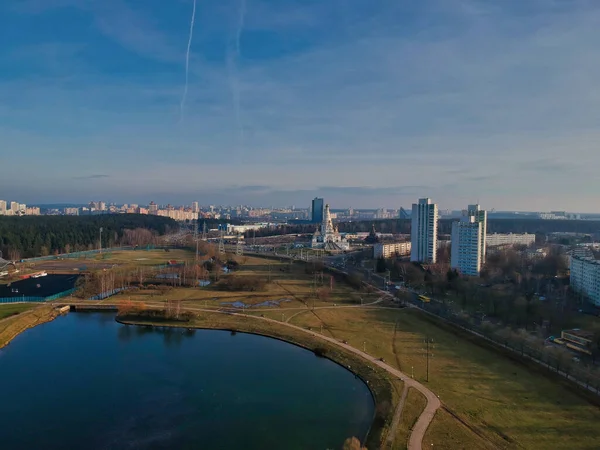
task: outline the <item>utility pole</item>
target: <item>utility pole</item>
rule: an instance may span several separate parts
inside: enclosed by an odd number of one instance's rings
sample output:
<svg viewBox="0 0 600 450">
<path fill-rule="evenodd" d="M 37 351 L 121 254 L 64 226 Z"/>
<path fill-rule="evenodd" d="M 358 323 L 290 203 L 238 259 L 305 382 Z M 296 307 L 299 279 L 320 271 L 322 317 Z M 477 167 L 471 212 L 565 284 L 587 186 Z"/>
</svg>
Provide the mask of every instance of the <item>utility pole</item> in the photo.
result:
<svg viewBox="0 0 600 450">
<path fill-rule="evenodd" d="M 99 232 L 99 252 L 101 255 L 102 251 L 102 243 L 101 238 L 103 230 L 103 227 L 100 227 Z"/>
<path fill-rule="evenodd" d="M 430 356 L 429 347 L 430 341 L 433 343 L 433 339 L 430 339 L 428 336 L 426 339 L 426 382 L 429 382 L 429 360 Z M 432 357 L 434 356 L 432 355 L 431 355 Z M 431 346 L 434 347 L 433 345 Z"/>
<path fill-rule="evenodd" d="M 224 234 L 223 230 L 220 231 L 219 248 L 218 246 L 219 253 L 223 254 L 225 253 L 224 238 Z"/>
</svg>

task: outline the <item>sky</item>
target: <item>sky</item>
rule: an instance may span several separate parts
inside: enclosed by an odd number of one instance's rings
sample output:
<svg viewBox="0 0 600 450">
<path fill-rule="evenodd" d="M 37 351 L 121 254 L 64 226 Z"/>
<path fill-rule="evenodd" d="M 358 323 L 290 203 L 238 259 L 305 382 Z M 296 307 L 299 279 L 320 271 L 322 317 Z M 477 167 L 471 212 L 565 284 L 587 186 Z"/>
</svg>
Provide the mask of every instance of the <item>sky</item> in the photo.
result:
<svg viewBox="0 0 600 450">
<path fill-rule="evenodd" d="M 191 41 L 192 0 L 1 0 L 0 5 L 0 198 L 28 203 L 87 202 L 95 200 L 123 203 L 187 203 L 308 206 L 314 196 L 324 196 L 333 208 L 407 207 L 421 197 L 430 197 L 444 209 L 458 209 L 477 201 L 488 209 L 507 210 L 600 212 L 600 171 L 600 1 L 587 0 L 197 0 Z M 186 94 L 186 63 L 188 43 L 189 51 Z"/>
</svg>

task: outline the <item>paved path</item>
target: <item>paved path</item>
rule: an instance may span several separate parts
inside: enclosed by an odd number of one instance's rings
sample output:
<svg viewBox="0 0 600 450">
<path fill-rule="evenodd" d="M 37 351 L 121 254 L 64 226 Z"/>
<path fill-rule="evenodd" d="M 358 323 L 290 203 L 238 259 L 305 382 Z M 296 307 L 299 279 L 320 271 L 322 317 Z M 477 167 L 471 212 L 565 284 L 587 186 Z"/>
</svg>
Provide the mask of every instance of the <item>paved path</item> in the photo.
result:
<svg viewBox="0 0 600 450">
<path fill-rule="evenodd" d="M 344 349 L 361 357 L 385 370 L 392 375 L 400 379 L 404 382 L 405 389 L 412 387 L 419 391 L 426 397 L 427 405 L 413 428 L 408 443 L 408 450 L 421 450 L 422 446 L 422 441 L 426 431 L 432 420 L 437 410 L 441 405 L 440 401 L 436 395 L 423 385 L 397 369 L 362 351 L 335 339 L 301 327 L 269 318 L 239 313 L 229 313 L 233 315 L 265 321 L 292 328 L 319 338 Z M 190 310 L 206 312 L 220 312 L 214 310 L 199 308 L 188 307 L 185 309 Z M 389 431 L 395 433 L 395 429 Z"/>
<path fill-rule="evenodd" d="M 404 386 L 406 390 L 411 386 L 420 392 L 426 397 L 427 403 L 425 409 L 419 417 L 410 435 L 408 445 L 408 450 L 421 450 L 422 446 L 422 442 L 426 431 L 432 420 L 437 410 L 441 405 L 440 401 L 434 393 L 426 387 L 401 371 L 358 349 L 335 339 L 301 327 L 274 319 L 237 312 L 228 312 L 186 305 L 183 309 L 188 310 L 212 313 L 219 313 L 228 314 L 265 321 L 292 328 L 301 332 L 306 333 L 319 338 L 344 349 L 359 356 L 376 365 L 404 382 Z M 336 308 L 343 308 L 364 307 L 368 305 L 351 305 L 341 306 L 335 306 L 321 307 L 317 309 Z M 164 307 L 164 303 L 147 302 L 145 306 L 155 308 Z M 398 425 L 394 420 L 390 433 L 395 434 L 394 426 Z M 380 299 L 370 304 L 377 303 L 382 300 Z M 89 302 L 81 302 L 89 305 Z"/>
</svg>

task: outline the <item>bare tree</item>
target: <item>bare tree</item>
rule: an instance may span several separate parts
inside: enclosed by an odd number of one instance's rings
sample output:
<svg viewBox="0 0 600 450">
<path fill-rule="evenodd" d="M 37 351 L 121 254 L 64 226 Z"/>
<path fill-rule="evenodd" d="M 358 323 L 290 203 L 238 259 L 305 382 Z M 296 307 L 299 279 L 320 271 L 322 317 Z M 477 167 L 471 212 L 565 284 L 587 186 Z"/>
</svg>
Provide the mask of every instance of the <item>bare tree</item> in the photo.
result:
<svg viewBox="0 0 600 450">
<path fill-rule="evenodd" d="M 359 439 L 355 437 L 351 437 L 351 438 L 346 439 L 343 445 L 342 449 L 345 450 L 367 450 L 367 448 L 362 446 Z"/>
</svg>

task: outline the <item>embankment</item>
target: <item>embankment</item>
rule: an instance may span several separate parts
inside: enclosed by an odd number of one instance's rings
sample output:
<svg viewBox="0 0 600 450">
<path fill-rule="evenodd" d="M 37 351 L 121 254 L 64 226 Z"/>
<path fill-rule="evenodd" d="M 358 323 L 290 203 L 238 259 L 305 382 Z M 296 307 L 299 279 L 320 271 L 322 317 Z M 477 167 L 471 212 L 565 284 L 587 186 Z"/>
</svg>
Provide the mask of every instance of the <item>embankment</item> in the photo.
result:
<svg viewBox="0 0 600 450">
<path fill-rule="evenodd" d="M 60 313 L 53 305 L 43 305 L 32 310 L 23 312 L 19 314 L 0 321 L 0 348 L 2 348 L 10 343 L 16 336 L 25 331 L 38 325 L 49 322 L 56 318 Z"/>
</svg>

